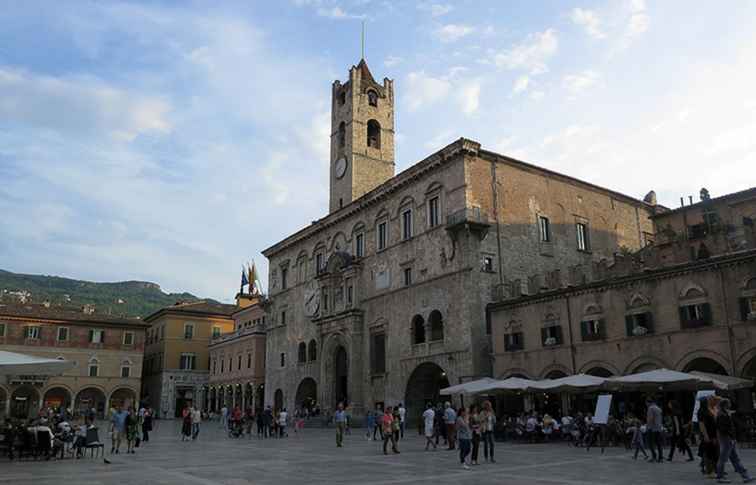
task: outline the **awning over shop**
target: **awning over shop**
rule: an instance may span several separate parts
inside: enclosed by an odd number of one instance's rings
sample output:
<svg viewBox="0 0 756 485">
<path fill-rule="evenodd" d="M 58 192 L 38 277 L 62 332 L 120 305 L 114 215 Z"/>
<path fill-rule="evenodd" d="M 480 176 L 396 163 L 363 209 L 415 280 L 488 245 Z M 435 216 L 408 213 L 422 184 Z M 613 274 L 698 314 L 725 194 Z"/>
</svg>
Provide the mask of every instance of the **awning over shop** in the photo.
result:
<svg viewBox="0 0 756 485">
<path fill-rule="evenodd" d="M 485 377 L 485 378 L 480 379 L 459 384 L 445 388 L 440 390 L 440 395 L 469 394 L 473 394 L 488 389 L 492 383 L 497 381 L 492 378 Z"/>
<path fill-rule="evenodd" d="M 753 381 L 747 379 L 731 376 L 714 374 L 697 371 L 692 371 L 691 374 L 702 377 L 711 381 L 716 389 L 731 391 L 742 389 L 747 389 L 753 387 Z"/>
<path fill-rule="evenodd" d="M 536 382 L 533 390 L 548 392 L 563 392 L 588 391 L 600 389 L 605 383 L 607 379 L 600 377 L 584 374 L 577 374 L 575 375 L 554 379 L 541 380 Z"/>
<path fill-rule="evenodd" d="M 0 351 L 0 375 L 59 375 L 74 366 L 75 362 L 58 359 L 53 359 L 23 354 L 4 351 Z"/>
</svg>

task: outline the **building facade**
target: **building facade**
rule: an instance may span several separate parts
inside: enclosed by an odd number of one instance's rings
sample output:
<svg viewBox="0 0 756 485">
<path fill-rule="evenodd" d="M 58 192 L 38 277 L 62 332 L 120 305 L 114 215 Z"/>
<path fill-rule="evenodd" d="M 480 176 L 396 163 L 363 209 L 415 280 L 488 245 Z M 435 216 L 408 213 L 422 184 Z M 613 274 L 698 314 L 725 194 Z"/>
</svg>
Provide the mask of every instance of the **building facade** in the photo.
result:
<svg viewBox="0 0 756 485">
<path fill-rule="evenodd" d="M 348 82 L 333 84 L 330 186 L 330 213 L 262 252 L 269 260 L 270 309 L 267 328 L 266 403 L 278 402 L 290 408 L 304 407 L 306 396 L 316 394 L 319 407 L 328 408 L 347 400 L 356 416 L 381 403 L 406 402 L 411 416 L 419 415 L 426 401 L 438 399 L 439 388 L 491 373 L 491 346 L 485 308 L 499 294 L 522 293 L 529 286 L 555 285 L 567 277 L 583 274 L 595 262 L 625 247 L 637 251 L 653 237 L 652 216 L 657 210 L 651 199 L 643 201 L 482 149 L 478 142 L 459 139 L 395 176 L 393 170 L 393 83 L 387 79 L 378 85 L 364 62 L 351 68 Z M 302 346 L 317 348 L 313 358 L 300 359 Z M 549 275 L 544 281 L 528 277 L 535 272 Z"/>
<path fill-rule="evenodd" d="M 553 378 L 576 373 L 586 373 L 599 376 L 621 375 L 660 368 L 688 371 L 694 370 L 756 379 L 756 230 L 756 188 L 711 200 L 704 190 L 700 202 L 670 211 L 662 211 L 653 217 L 656 228 L 656 241 L 639 251 L 619 253 L 612 260 L 595 263 L 585 281 L 508 298 L 488 306 L 492 330 L 495 377 L 523 376 L 530 378 Z"/>
<path fill-rule="evenodd" d="M 40 304 L 0 304 L 0 350 L 15 352 L 49 358 L 59 358 L 75 362 L 74 367 L 59 376 L 9 376 L 7 381 L 0 381 L 0 415 L 22 418 L 34 416 L 44 407 L 63 407 L 78 415 L 94 408 L 98 417 L 103 418 L 111 407 L 135 405 L 139 402 L 142 364 L 147 324 L 138 319 L 127 319 L 98 314 L 90 307 L 77 309 Z"/>
<path fill-rule="evenodd" d="M 209 380 L 209 352 L 208 347 L 213 337 L 234 331 L 233 313 L 238 309 L 238 305 L 222 304 L 201 301 L 190 303 L 179 303 L 162 309 L 148 316 L 145 320 L 150 326 L 147 331 L 143 383 L 143 397 L 158 413 L 160 418 L 170 418 L 177 417 L 186 405 L 206 406 Z"/>
<path fill-rule="evenodd" d="M 234 322 L 234 331 L 214 337 L 209 346 L 210 369 L 208 387 L 208 399 L 203 410 L 217 412 L 224 406 L 232 408 L 237 406 L 241 409 L 262 409 L 264 402 L 265 357 L 265 331 L 266 319 L 263 296 L 247 296 L 247 306 L 239 309 L 232 315 Z"/>
</svg>

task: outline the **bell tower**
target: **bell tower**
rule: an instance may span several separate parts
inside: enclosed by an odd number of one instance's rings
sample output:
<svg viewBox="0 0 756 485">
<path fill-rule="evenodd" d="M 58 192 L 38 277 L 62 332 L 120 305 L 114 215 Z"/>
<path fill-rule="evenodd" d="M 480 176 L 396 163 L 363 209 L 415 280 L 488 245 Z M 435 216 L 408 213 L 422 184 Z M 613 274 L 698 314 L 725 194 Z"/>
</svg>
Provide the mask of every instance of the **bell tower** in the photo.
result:
<svg viewBox="0 0 756 485">
<path fill-rule="evenodd" d="M 351 68 L 349 72 L 349 80 L 343 84 L 337 79 L 332 85 L 332 114 L 329 213 L 335 212 L 394 176 L 395 168 L 394 157 L 394 101 L 393 80 L 385 78 L 382 85 L 375 81 L 364 59 L 358 65 Z"/>
</svg>

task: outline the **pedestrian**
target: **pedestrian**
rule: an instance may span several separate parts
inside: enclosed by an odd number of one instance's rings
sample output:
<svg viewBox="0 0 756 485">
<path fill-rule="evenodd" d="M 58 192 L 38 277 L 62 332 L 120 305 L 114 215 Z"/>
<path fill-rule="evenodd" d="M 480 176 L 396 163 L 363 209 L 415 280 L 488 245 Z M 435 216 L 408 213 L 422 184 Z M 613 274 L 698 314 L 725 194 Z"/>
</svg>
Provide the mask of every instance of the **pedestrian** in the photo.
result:
<svg viewBox="0 0 756 485">
<path fill-rule="evenodd" d="M 193 406 L 191 413 L 191 422 L 192 430 L 191 432 L 192 440 L 196 440 L 200 431 L 200 425 L 202 418 L 200 410 L 194 407 Z"/>
<path fill-rule="evenodd" d="M 629 433 L 632 433 L 631 446 L 634 450 L 633 459 L 637 459 L 639 452 L 642 452 L 646 460 L 648 459 L 648 455 L 645 447 L 644 438 L 644 434 L 645 426 L 643 426 L 639 420 L 635 419 L 632 425 L 628 430 Z"/>
<path fill-rule="evenodd" d="M 731 415 L 730 400 L 725 398 L 720 401 L 718 407 L 718 413 L 716 418 L 717 436 L 719 443 L 719 457 L 716 470 L 716 477 L 719 483 L 730 483 L 731 481 L 725 477 L 724 469 L 728 460 L 731 462 L 735 471 L 741 475 L 744 483 L 749 483 L 753 481 L 741 462 L 738 454 L 735 440 L 736 436 L 735 424 Z"/>
<path fill-rule="evenodd" d="M 264 437 L 267 438 L 271 437 L 271 430 L 273 425 L 274 419 L 273 411 L 270 405 L 268 405 L 264 413 Z"/>
<path fill-rule="evenodd" d="M 152 430 L 153 426 L 153 412 L 150 406 L 147 406 L 144 411 L 142 422 L 142 442 L 149 442 L 149 434 Z"/>
<path fill-rule="evenodd" d="M 369 409 L 366 416 L 367 432 L 367 440 L 370 441 L 372 440 L 375 433 L 376 421 L 376 417 L 374 413 Z"/>
<path fill-rule="evenodd" d="M 400 430 L 400 436 L 403 440 L 404 436 L 405 428 L 406 410 L 401 402 L 400 401 L 397 412 L 399 416 L 400 420 L 399 424 Z"/>
<path fill-rule="evenodd" d="M 457 439 L 459 443 L 459 450 L 460 462 L 464 469 L 469 469 L 469 466 L 467 458 L 470 453 L 472 433 L 466 413 L 465 407 L 461 407 L 456 414 L 457 416 L 455 430 Z"/>
<path fill-rule="evenodd" d="M 383 434 L 382 421 L 382 417 L 384 413 L 382 406 L 376 404 L 376 408 L 374 414 L 376 421 L 376 425 L 373 431 L 372 435 L 372 439 L 376 441 L 376 433 L 378 433 L 382 442 L 384 438 Z"/>
<path fill-rule="evenodd" d="M 229 411 L 225 403 L 221 409 L 221 421 L 222 427 L 224 431 L 228 431 L 228 419 Z"/>
<path fill-rule="evenodd" d="M 446 430 L 446 436 L 448 444 L 448 450 L 455 450 L 455 429 L 457 418 L 457 414 L 451 406 L 450 402 L 445 402 L 444 419 Z"/>
<path fill-rule="evenodd" d="M 278 418 L 278 422 L 279 438 L 288 437 L 286 430 L 287 426 L 287 422 L 288 416 L 287 409 L 284 407 L 282 411 L 279 414 Z"/>
<path fill-rule="evenodd" d="M 138 438 L 138 434 L 139 424 L 137 415 L 134 413 L 133 408 L 129 408 L 126 419 L 126 431 L 127 453 L 135 454 L 135 448 Z"/>
<path fill-rule="evenodd" d="M 663 462 L 662 432 L 663 428 L 663 420 L 662 411 L 653 398 L 649 397 L 646 402 L 648 407 L 646 420 L 647 432 L 649 440 L 649 447 L 651 450 L 652 460 L 661 463 Z"/>
<path fill-rule="evenodd" d="M 112 441 L 111 454 L 118 454 L 120 450 L 121 441 L 126 438 L 126 420 L 129 413 L 120 406 L 118 410 L 111 414 L 111 437 Z"/>
<path fill-rule="evenodd" d="M 345 412 L 343 403 L 340 402 L 337 406 L 336 411 L 334 415 L 334 421 L 336 428 L 336 439 L 337 447 L 343 447 L 343 439 L 347 422 L 347 417 Z"/>
<path fill-rule="evenodd" d="M 384 455 L 388 455 L 387 446 L 391 441 L 392 451 L 397 454 L 400 453 L 398 449 L 393 430 L 394 428 L 394 418 L 392 406 L 388 406 L 385 410 L 381 422 L 383 441 L 383 451 Z"/>
<path fill-rule="evenodd" d="M 670 450 L 667 460 L 672 461 L 674 455 L 675 449 L 679 449 L 681 453 L 687 453 L 689 462 L 694 460 L 691 450 L 686 441 L 684 430 L 682 412 L 678 402 L 672 399 L 668 404 L 671 416 L 671 427 Z"/>
<path fill-rule="evenodd" d="M 427 407 L 422 416 L 424 424 L 424 433 L 426 441 L 425 450 L 428 451 L 431 444 L 434 450 L 437 450 L 437 444 L 433 440 L 435 432 L 434 433 L 435 412 L 432 403 L 428 403 Z"/>
<path fill-rule="evenodd" d="M 701 471 L 705 478 L 715 478 L 716 465 L 719 459 L 719 446 L 717 440 L 716 414 L 720 398 L 715 395 L 700 397 L 699 403 L 700 405 L 698 415 L 699 430 L 701 434 L 701 439 L 698 454 L 701 458 Z"/>
<path fill-rule="evenodd" d="M 444 410 L 442 405 L 439 402 L 434 410 L 435 412 L 434 426 L 435 430 L 435 444 L 438 445 L 441 437 L 444 440 L 443 445 L 448 447 L 446 436 L 446 426 L 444 420 Z"/>
<path fill-rule="evenodd" d="M 478 460 L 479 448 L 481 437 L 481 424 L 477 406 L 473 404 L 470 407 L 470 413 L 468 419 L 468 423 L 471 429 L 472 435 L 472 444 L 471 465 L 478 465 Z"/>
<path fill-rule="evenodd" d="M 495 462 L 494 455 L 494 431 L 496 424 L 496 416 L 494 412 L 490 400 L 483 401 L 483 409 L 481 413 L 481 421 L 482 439 L 484 447 L 484 457 L 486 461 Z"/>
</svg>

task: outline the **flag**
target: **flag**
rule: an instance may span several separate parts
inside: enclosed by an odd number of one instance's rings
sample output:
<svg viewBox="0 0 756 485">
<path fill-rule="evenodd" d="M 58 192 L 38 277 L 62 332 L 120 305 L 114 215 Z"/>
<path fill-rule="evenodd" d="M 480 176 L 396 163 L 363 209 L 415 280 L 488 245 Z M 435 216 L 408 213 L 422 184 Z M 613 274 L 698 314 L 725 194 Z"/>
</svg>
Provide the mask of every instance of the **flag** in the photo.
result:
<svg viewBox="0 0 756 485">
<path fill-rule="evenodd" d="M 250 284 L 250 288 L 249 292 L 254 294 L 254 290 L 257 290 L 257 280 L 255 266 L 253 261 L 251 265 L 248 266 L 249 275 L 248 280 Z"/>
<path fill-rule="evenodd" d="M 244 286 L 249 284 L 249 280 L 247 279 L 247 275 L 243 268 L 241 276 L 241 287 L 243 288 Z"/>
</svg>

